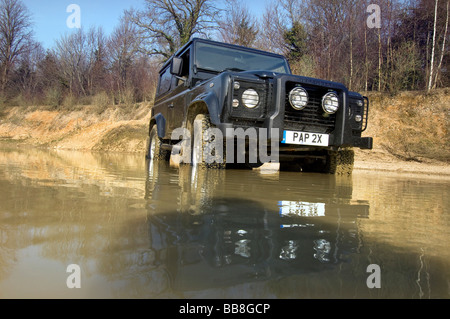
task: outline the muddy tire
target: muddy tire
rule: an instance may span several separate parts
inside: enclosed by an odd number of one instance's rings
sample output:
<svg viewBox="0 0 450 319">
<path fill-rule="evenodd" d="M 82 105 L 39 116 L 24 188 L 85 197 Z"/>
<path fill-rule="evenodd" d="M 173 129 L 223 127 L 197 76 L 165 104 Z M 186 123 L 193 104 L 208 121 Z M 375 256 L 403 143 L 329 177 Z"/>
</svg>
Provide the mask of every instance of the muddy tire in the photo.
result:
<svg viewBox="0 0 450 319">
<path fill-rule="evenodd" d="M 147 151 L 146 158 L 151 161 L 155 161 L 166 160 L 168 156 L 168 152 L 162 149 L 162 142 L 157 133 L 157 127 L 158 126 L 154 125 L 151 130 L 148 138 L 147 139 Z"/>
<path fill-rule="evenodd" d="M 222 154 L 214 154 L 217 150 L 213 148 L 214 142 L 214 136 L 208 136 L 208 129 L 211 128 L 211 124 L 208 114 L 198 114 L 195 118 L 192 127 L 192 137 L 191 160 L 192 166 L 204 168 L 224 169 L 226 167 L 225 154 L 225 150 L 224 148 Z"/>
<path fill-rule="evenodd" d="M 338 175 L 351 175 L 353 170 L 354 162 L 354 150 L 341 150 L 339 151 L 329 151 L 326 157 L 326 162 L 323 168 L 323 173 Z"/>
</svg>

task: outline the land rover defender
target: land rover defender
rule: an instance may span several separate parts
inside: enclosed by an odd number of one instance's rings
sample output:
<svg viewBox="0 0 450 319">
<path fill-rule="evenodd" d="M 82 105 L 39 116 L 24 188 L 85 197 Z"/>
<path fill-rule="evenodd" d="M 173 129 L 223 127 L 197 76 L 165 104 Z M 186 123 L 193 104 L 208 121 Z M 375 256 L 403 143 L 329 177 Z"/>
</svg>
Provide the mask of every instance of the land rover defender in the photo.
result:
<svg viewBox="0 0 450 319">
<path fill-rule="evenodd" d="M 319 79 L 293 75 L 288 62 L 284 56 L 250 48 L 198 38 L 194 38 L 162 65 L 154 104 L 152 108 L 147 143 L 147 158 L 151 161 L 167 159 L 172 154 L 180 154 L 183 163 L 199 166 L 222 168 L 235 164 L 240 164 L 250 167 L 257 167 L 268 161 L 278 161 L 281 169 L 334 174 L 351 174 L 354 160 L 353 148 L 372 149 L 373 137 L 361 137 L 368 124 L 369 99 L 358 93 L 349 91 L 343 84 Z M 240 140 L 245 147 L 238 147 Z M 261 152 L 264 147 L 268 153 Z"/>
</svg>

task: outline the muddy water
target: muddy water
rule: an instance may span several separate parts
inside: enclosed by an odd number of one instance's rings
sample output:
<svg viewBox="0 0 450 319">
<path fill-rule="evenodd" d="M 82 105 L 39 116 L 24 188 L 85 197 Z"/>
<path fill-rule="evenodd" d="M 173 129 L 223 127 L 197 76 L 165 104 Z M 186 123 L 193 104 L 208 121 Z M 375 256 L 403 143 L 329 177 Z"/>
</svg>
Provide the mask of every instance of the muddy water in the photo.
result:
<svg viewBox="0 0 450 319">
<path fill-rule="evenodd" d="M 351 178 L 339 178 L 327 175 L 279 172 L 274 170 L 252 171 L 237 170 L 223 171 L 196 171 L 189 167 L 175 168 L 165 164 L 148 166 L 141 155 L 106 155 L 63 151 L 13 150 L 0 151 L 0 298 L 321 298 L 450 298 L 450 214 L 449 207 L 450 185 L 449 180 L 402 176 L 385 173 L 355 172 Z"/>
</svg>

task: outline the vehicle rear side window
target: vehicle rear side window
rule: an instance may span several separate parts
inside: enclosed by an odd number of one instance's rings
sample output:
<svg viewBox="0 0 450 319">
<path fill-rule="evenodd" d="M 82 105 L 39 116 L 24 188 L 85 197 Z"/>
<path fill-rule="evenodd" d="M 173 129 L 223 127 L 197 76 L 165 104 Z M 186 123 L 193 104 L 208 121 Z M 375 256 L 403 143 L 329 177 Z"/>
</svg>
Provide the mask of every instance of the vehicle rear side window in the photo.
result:
<svg viewBox="0 0 450 319">
<path fill-rule="evenodd" d="M 160 77 L 159 87 L 158 90 L 158 95 L 164 94 L 165 93 L 169 91 L 171 87 L 172 74 L 170 72 L 170 64 L 163 72 Z"/>
</svg>

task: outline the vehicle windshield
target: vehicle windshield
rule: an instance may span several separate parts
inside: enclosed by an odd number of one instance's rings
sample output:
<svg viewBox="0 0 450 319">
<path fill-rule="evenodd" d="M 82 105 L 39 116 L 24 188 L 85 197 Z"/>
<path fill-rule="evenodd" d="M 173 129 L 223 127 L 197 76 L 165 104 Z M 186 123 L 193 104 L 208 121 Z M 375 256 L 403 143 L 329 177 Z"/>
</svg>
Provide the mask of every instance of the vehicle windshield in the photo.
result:
<svg viewBox="0 0 450 319">
<path fill-rule="evenodd" d="M 284 58 L 275 56 L 261 54 L 254 52 L 226 47 L 199 42 L 196 45 L 195 63 L 198 68 L 205 70 L 217 72 L 222 72 L 227 70 L 236 71 L 262 70 L 280 73 L 290 73 L 287 62 Z"/>
</svg>

